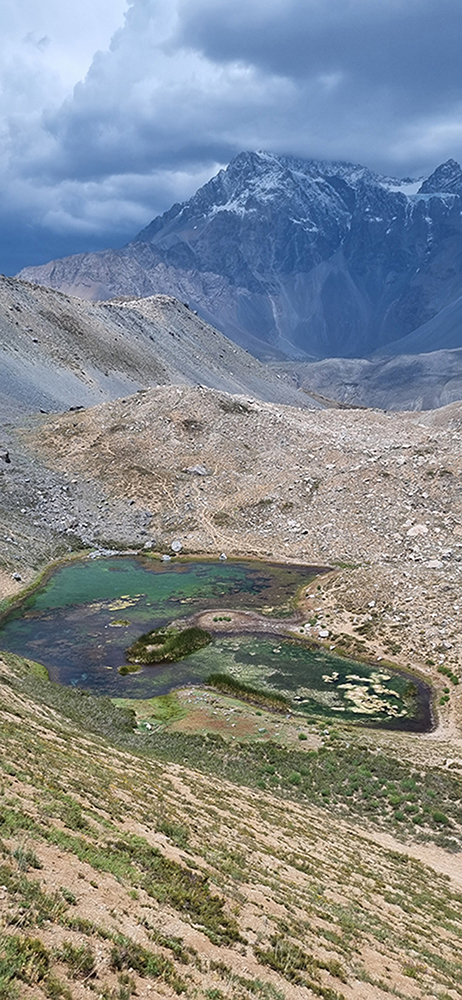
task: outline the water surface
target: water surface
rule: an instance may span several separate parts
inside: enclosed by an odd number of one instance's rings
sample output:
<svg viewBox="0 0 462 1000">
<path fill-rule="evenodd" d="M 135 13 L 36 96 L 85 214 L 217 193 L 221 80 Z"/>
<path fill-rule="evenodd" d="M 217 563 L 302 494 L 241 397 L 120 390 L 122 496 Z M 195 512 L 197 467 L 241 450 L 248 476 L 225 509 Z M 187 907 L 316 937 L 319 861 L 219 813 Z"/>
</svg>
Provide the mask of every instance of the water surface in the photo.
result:
<svg viewBox="0 0 462 1000">
<path fill-rule="evenodd" d="M 68 685 L 78 685 L 92 691 L 121 696 L 131 693 L 142 698 L 141 688 L 151 696 L 157 693 L 161 677 L 150 669 L 137 676 L 121 677 L 117 669 L 126 662 L 125 651 L 140 634 L 174 620 L 204 609 L 225 607 L 257 610 L 273 614 L 287 614 L 297 588 L 310 582 L 314 574 L 309 567 L 272 565 L 252 562 L 174 561 L 167 563 L 141 557 L 115 557 L 76 562 L 62 566 L 16 610 L 7 618 L 0 630 L 0 647 L 45 664 L 52 680 Z M 169 667 L 169 681 L 164 682 L 164 691 L 185 682 L 199 680 L 201 676 L 186 660 Z"/>
<path fill-rule="evenodd" d="M 407 674 L 349 660 L 322 649 L 312 650 L 303 642 L 258 635 L 217 636 L 211 645 L 174 664 L 144 667 L 139 673 L 121 676 L 117 669 L 126 663 L 125 650 L 141 633 L 207 608 L 237 608 L 282 615 L 289 613 L 292 598 L 300 586 L 310 583 L 316 568 L 247 562 L 218 562 L 208 561 L 163 563 L 140 557 L 118 557 L 76 562 L 61 567 L 6 620 L 0 630 L 0 647 L 45 664 L 52 680 L 114 697 L 149 698 L 186 684 L 203 682 L 211 672 L 227 673 L 262 690 L 282 692 L 299 712 L 395 728 L 421 730 L 430 728 L 429 690 Z"/>
</svg>

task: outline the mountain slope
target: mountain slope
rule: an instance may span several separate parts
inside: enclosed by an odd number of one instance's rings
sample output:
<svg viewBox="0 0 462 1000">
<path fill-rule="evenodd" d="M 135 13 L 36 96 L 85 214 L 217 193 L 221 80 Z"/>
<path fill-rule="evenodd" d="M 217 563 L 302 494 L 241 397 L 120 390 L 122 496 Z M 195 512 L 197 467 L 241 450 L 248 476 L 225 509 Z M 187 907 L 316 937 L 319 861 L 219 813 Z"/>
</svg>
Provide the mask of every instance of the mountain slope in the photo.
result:
<svg viewBox="0 0 462 1000">
<path fill-rule="evenodd" d="M 369 359 L 330 358 L 312 363 L 297 361 L 276 362 L 270 366 L 273 371 L 291 375 L 296 386 L 308 392 L 344 405 L 380 408 L 388 410 L 427 410 L 445 406 L 462 398 L 462 348 L 450 351 L 443 350 L 417 354 L 400 354 Z"/>
<path fill-rule="evenodd" d="M 453 350 L 461 347 L 462 335 L 462 295 L 456 298 L 446 306 L 431 319 L 420 327 L 399 340 L 389 343 L 375 352 L 377 355 L 384 354 L 390 355 L 395 354 L 416 354 L 434 351 L 437 345 L 438 350 Z"/>
<path fill-rule="evenodd" d="M 380 812 L 371 809 L 372 794 L 383 788 L 380 805 L 399 797 L 407 806 L 423 793 L 431 804 L 431 795 L 454 816 L 460 794 L 460 774 L 443 769 L 447 744 L 431 736 L 421 748 L 417 768 L 411 767 L 418 750 L 399 734 L 336 732 L 331 739 L 295 716 L 292 731 L 310 731 L 305 743 L 288 751 L 268 740 L 232 742 L 231 718 L 255 718 L 255 708 L 223 700 L 230 725 L 223 720 L 222 735 L 177 732 L 159 724 L 136 727 L 133 713 L 78 690 L 50 683 L 36 664 L 5 654 L 0 657 L 1 766 L 4 801 L 0 847 L 1 981 L 4 1000 L 84 1000 L 88 995 L 115 1000 L 174 998 L 220 1000 L 384 1000 L 391 994 L 418 1000 L 433 996 L 456 997 L 460 981 L 461 879 L 457 856 L 434 843 L 420 844 L 411 828 L 404 845 L 397 821 L 384 832 Z M 443 840 L 428 810 L 430 840 Z M 204 691 L 191 687 L 188 696 L 197 706 L 204 698 Z"/>
<path fill-rule="evenodd" d="M 94 300 L 121 294 L 143 296 L 160 292 L 188 300 L 206 320 L 219 327 L 227 335 L 260 357 L 360 357 L 404 338 L 434 318 L 462 294 L 462 193 L 459 165 L 450 160 L 422 183 L 381 177 L 356 164 L 309 161 L 263 153 L 242 153 L 186 202 L 157 217 L 125 247 L 96 254 L 82 254 L 21 272 L 21 276 Z"/>
<path fill-rule="evenodd" d="M 0 278 L 0 413 L 3 419 L 13 419 L 22 414 L 91 405 L 132 393 L 142 387 L 169 383 L 202 384 L 234 393 L 248 393 L 275 402 L 306 406 L 307 400 L 293 388 L 289 380 L 270 372 L 259 362 L 206 324 L 184 305 L 171 297 L 155 296 L 147 299 L 95 304 L 14 279 Z"/>
</svg>

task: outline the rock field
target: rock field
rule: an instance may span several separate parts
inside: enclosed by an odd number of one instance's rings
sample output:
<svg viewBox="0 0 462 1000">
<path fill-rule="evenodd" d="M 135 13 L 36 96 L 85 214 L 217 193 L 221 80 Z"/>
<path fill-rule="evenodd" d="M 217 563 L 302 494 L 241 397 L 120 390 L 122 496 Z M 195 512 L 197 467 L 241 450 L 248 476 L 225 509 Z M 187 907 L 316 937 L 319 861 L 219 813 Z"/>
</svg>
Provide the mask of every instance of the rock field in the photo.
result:
<svg viewBox="0 0 462 1000">
<path fill-rule="evenodd" d="M 3 530 L 0 539 L 4 595 L 25 585 L 50 559 L 85 547 L 97 551 L 132 549 L 171 553 L 171 542 L 180 540 L 184 553 L 226 554 L 331 566 L 334 571 L 306 599 L 307 632 L 331 645 L 413 665 L 431 675 L 440 666 L 458 674 L 462 660 L 461 616 L 462 540 L 461 448 L 462 404 L 453 404 L 436 412 L 399 414 L 356 410 L 299 410 L 200 388 L 164 386 L 92 408 L 53 417 L 8 432 L 9 463 L 0 460 L 0 498 Z M 462 712 L 458 687 L 443 710 L 448 723 Z"/>
</svg>

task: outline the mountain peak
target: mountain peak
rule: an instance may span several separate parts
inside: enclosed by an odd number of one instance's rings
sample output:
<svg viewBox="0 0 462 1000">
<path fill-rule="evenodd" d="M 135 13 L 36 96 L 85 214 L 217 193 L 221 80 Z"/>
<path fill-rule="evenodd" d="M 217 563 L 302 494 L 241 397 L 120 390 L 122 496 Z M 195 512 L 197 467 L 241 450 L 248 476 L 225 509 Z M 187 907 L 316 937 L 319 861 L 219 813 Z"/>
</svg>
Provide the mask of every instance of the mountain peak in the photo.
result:
<svg viewBox="0 0 462 1000">
<path fill-rule="evenodd" d="M 120 295 L 173 294 L 241 345 L 262 357 L 365 356 L 389 343 L 394 344 L 429 323 L 442 311 L 442 303 L 462 300 L 462 270 L 452 261 L 462 255 L 462 220 L 454 196 L 462 197 L 462 168 L 454 159 L 442 164 L 424 181 L 379 175 L 360 164 L 299 158 L 275 152 L 243 150 L 184 203 L 176 205 L 154 220 L 114 256 L 91 255 L 21 272 L 21 276 L 67 290 L 82 289 L 99 298 Z M 449 314 L 442 321 L 449 349 L 462 346 L 459 324 Z M 443 345 L 440 333 L 434 341 Z"/>
<path fill-rule="evenodd" d="M 420 194 L 443 193 L 462 193 L 462 170 L 460 164 L 451 158 L 437 167 L 435 171 L 423 182 L 418 192 Z"/>
</svg>

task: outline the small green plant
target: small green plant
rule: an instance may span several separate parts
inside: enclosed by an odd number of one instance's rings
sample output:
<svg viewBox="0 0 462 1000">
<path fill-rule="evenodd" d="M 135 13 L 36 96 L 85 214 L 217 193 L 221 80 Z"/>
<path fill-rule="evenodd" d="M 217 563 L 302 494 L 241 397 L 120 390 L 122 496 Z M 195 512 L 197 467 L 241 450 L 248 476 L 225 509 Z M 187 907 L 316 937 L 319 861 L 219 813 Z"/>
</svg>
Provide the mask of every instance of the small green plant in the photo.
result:
<svg viewBox="0 0 462 1000">
<path fill-rule="evenodd" d="M 451 671 L 451 669 L 443 665 L 439 665 L 437 669 L 439 673 L 444 675 L 448 677 L 453 685 L 459 685 L 459 677 Z"/>
<path fill-rule="evenodd" d="M 67 965 L 71 977 L 75 979 L 86 979 L 95 975 L 95 956 L 89 945 L 84 945 L 78 946 L 69 941 L 64 941 L 61 947 L 57 950 L 56 955 L 58 959 Z"/>
<path fill-rule="evenodd" d="M 170 960 L 151 951 L 123 936 L 118 934 L 118 939 L 111 949 L 110 960 L 111 969 L 121 972 L 125 969 L 136 972 L 141 976 L 163 979 L 167 983 L 172 986 L 176 993 L 180 994 L 186 991 L 186 985 L 177 974 L 175 967 Z"/>
<path fill-rule="evenodd" d="M 450 826 L 451 822 L 447 816 L 442 811 L 436 810 L 432 813 L 432 817 L 435 823 L 446 826 Z"/>
<path fill-rule="evenodd" d="M 17 861 L 19 870 L 24 872 L 31 868 L 38 869 L 42 869 L 43 865 L 33 850 L 18 846 L 13 852 L 13 858 Z"/>
<path fill-rule="evenodd" d="M 75 894 L 72 891 L 65 887 L 60 887 L 61 894 L 66 902 L 71 905 L 76 905 L 77 901 Z"/>
<path fill-rule="evenodd" d="M 180 848 L 184 848 L 188 845 L 189 835 L 188 829 L 183 825 L 165 819 L 159 821 L 157 825 L 157 830 L 165 835 Z"/>
<path fill-rule="evenodd" d="M 0 946 L 0 997 L 9 999 L 18 995 L 15 983 L 19 980 L 29 985 L 33 985 L 42 981 L 48 973 L 50 962 L 49 952 L 39 939 L 15 936 L 4 936 Z"/>
<path fill-rule="evenodd" d="M 294 771 L 289 774 L 288 779 L 289 783 L 293 785 L 300 785 L 302 780 L 302 777 L 300 773 L 296 771 Z"/>
<path fill-rule="evenodd" d="M 46 978 L 42 987 L 48 1000 L 72 1000 L 72 996 L 70 991 L 67 986 L 52 973 L 50 973 Z"/>
<path fill-rule="evenodd" d="M 344 1000 L 343 995 L 332 988 L 322 986 L 319 980 L 319 969 L 324 968 L 343 982 L 346 982 L 346 976 L 343 968 L 337 960 L 322 962 L 306 952 L 283 935 L 273 935 L 270 940 L 270 946 L 266 950 L 256 947 L 255 954 L 258 960 L 278 972 L 288 980 L 296 985 L 308 987 L 312 992 L 326 1000 Z"/>
</svg>

